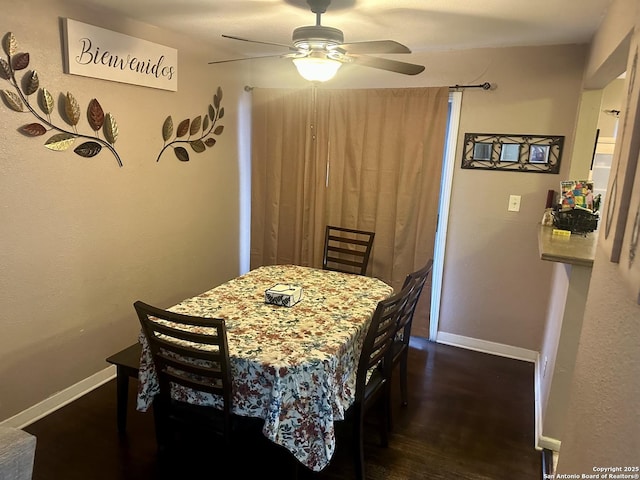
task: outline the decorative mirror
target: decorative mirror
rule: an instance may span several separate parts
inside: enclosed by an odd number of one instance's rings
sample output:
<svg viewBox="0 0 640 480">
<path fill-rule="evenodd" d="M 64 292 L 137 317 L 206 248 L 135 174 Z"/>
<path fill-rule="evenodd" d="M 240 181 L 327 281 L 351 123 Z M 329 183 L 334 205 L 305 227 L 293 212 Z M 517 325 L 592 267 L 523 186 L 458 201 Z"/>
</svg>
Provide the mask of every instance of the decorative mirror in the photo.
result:
<svg viewBox="0 0 640 480">
<path fill-rule="evenodd" d="M 464 145 L 462 161 L 462 168 L 471 169 L 505 170 L 510 171 L 546 173 L 558 174 L 559 170 L 564 140 L 564 136 L 513 135 L 509 134 L 494 134 L 466 133 L 464 139 Z"/>
</svg>

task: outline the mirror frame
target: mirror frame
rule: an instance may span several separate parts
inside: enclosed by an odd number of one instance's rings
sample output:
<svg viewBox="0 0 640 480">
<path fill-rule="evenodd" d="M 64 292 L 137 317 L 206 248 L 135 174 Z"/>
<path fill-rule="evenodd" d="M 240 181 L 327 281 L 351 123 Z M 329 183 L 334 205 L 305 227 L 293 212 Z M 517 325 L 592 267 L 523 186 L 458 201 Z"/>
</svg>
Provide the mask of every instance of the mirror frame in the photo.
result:
<svg viewBox="0 0 640 480">
<path fill-rule="evenodd" d="M 511 134 L 465 133 L 462 161 L 461 167 L 465 169 L 478 169 L 558 174 L 559 172 L 565 136 L 522 135 Z"/>
</svg>

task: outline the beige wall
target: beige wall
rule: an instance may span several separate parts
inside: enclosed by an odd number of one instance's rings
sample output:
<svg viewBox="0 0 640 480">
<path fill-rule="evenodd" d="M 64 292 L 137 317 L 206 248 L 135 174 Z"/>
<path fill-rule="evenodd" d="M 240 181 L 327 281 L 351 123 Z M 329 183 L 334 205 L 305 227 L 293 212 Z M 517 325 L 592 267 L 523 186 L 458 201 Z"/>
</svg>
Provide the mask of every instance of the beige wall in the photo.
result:
<svg viewBox="0 0 640 480">
<path fill-rule="evenodd" d="M 609 261 L 607 252 L 600 245 L 596 254 L 575 365 L 557 470 L 558 474 L 594 474 L 594 467 L 637 467 L 640 449 L 640 380 L 638 374 L 640 370 L 640 350 L 637 345 L 640 334 L 640 306 L 620 272 L 623 266 Z M 585 78 L 585 84 L 596 84 L 601 88 L 626 68 L 627 60 L 620 61 L 620 51 L 627 42 L 619 35 L 628 33 L 629 24 L 635 25 L 635 36 L 640 26 L 638 2 L 633 0 L 614 0 L 610 13 L 598 35 L 589 61 L 590 65 L 606 64 L 612 65 L 610 77 L 598 78 L 597 69 L 590 69 L 591 75 Z M 631 131 L 637 131 L 640 127 L 637 123 L 625 126 Z M 618 138 L 625 134 L 620 129 Z"/>
<path fill-rule="evenodd" d="M 637 466 L 640 447 L 640 381 L 638 375 L 640 368 L 640 350 L 637 345 L 640 334 L 640 307 L 634 300 L 626 285 L 621 280 L 618 265 L 608 261 L 606 251 L 599 249 L 596 255 L 577 356 L 566 415 L 558 464 L 558 473 L 575 474 L 592 474 L 595 466 L 614 467 Z"/>
<path fill-rule="evenodd" d="M 586 294 L 589 288 L 591 268 L 554 263 L 551 294 L 537 372 L 538 398 L 538 433 L 536 443 L 539 447 L 559 451 L 563 436 L 563 430 L 569 402 L 569 398 L 584 314 Z M 616 119 L 602 111 L 608 109 L 620 110 L 623 102 L 622 89 L 623 80 L 615 80 L 602 89 L 582 91 L 578 120 L 576 126 L 574 147 L 569 175 L 572 179 L 589 178 L 595 140 L 598 128 L 601 137 L 612 137 L 615 131 Z"/>
<path fill-rule="evenodd" d="M 634 28 L 635 22 L 635 13 L 637 9 L 638 0 L 612 0 L 604 19 L 594 38 L 585 73 L 585 89 L 596 89 L 603 88 L 621 73 L 620 66 L 626 64 L 627 55 L 631 32 Z"/>
<path fill-rule="evenodd" d="M 578 314 L 573 317 L 572 312 L 567 312 L 567 302 L 570 297 L 569 292 L 573 266 L 561 263 L 553 263 L 553 274 L 551 282 L 551 293 L 548 306 L 546 324 L 537 368 L 539 416 L 537 419 L 539 432 L 535 443 L 542 448 L 549 448 L 557 451 L 561 437 L 562 421 L 566 412 L 569 388 L 575 360 L 576 343 L 570 340 L 580 333 L 581 324 L 576 326 L 574 321 L 569 325 L 563 325 L 564 318 L 578 318 L 578 324 L 583 318 Z M 561 336 L 562 340 L 571 344 L 571 352 L 558 352 Z M 588 270 L 586 274 L 589 280 L 592 269 L 586 267 L 579 267 L 581 271 Z M 571 330 L 562 337 L 563 327 L 566 332 L 570 326 L 578 331 Z M 574 302 L 582 301 L 580 308 L 584 309 L 584 297 Z M 552 392 L 554 397 L 550 400 Z"/>
<path fill-rule="evenodd" d="M 14 32 L 20 51 L 30 53 L 31 69 L 37 70 L 41 84 L 57 98 L 60 93 L 72 92 L 83 111 L 77 130 L 91 134 L 85 114 L 90 99 L 97 98 L 105 111 L 113 113 L 120 131 L 115 145 L 125 166 L 119 169 L 113 156 L 105 150 L 90 160 L 71 152 L 51 152 L 43 146 L 45 137 L 28 138 L 16 132 L 18 127 L 36 120 L 30 114 L 13 112 L 2 102 L 0 109 L 0 210 L 2 229 L 0 241 L 0 421 L 107 367 L 105 357 L 134 342 L 140 328 L 131 303 L 138 299 L 166 307 L 188 296 L 194 295 L 239 274 L 238 103 L 244 82 L 234 77 L 232 69 L 214 72 L 206 62 L 211 51 L 199 51 L 197 42 L 131 22 L 115 19 L 101 12 L 93 12 L 59 1 L 14 2 L 0 17 L 0 34 Z M 178 93 L 63 74 L 59 17 L 68 17 L 179 49 Z M 218 85 L 223 88 L 224 130 L 216 146 L 201 154 L 192 153 L 190 163 L 180 163 L 170 151 L 155 161 L 163 145 L 161 130 L 166 115 L 172 115 L 175 122 L 205 113 Z M 62 123 L 57 110 L 51 115 L 55 123 Z M 5 80 L 0 80 L 1 89 L 11 88 Z"/>
<path fill-rule="evenodd" d="M 550 287 L 551 266 L 539 260 L 537 245 L 537 226 L 543 214 L 548 189 L 558 190 L 560 180 L 566 179 L 570 165 L 573 136 L 585 50 L 577 46 L 527 49 L 508 49 L 497 59 L 491 57 L 492 51 L 484 51 L 489 71 L 486 77 L 497 84 L 496 92 L 464 99 L 460 132 L 485 132 L 565 135 L 565 147 L 560 174 L 543 174 L 465 170 L 455 168 L 445 265 L 440 330 L 456 334 L 536 351 L 540 349 Z M 520 212 L 507 212 L 509 194 L 522 195 Z"/>
</svg>

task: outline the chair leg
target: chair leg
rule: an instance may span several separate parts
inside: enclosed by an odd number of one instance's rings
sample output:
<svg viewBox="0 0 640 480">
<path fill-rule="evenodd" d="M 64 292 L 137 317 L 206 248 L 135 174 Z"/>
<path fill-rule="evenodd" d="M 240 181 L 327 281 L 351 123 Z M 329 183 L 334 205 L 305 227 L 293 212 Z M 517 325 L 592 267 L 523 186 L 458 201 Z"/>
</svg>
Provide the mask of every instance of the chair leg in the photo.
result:
<svg viewBox="0 0 640 480">
<path fill-rule="evenodd" d="M 170 434 L 169 430 L 162 403 L 157 396 L 153 403 L 153 409 L 155 433 L 158 452 L 162 456 L 169 448 Z"/>
<path fill-rule="evenodd" d="M 408 351 L 409 350 L 405 350 L 400 360 L 400 379 L 401 397 L 402 405 L 407 407 L 408 403 L 408 398 L 407 375 Z"/>
<path fill-rule="evenodd" d="M 356 476 L 356 480 L 365 480 L 364 449 L 363 440 L 364 418 L 364 410 L 359 406 L 354 413 L 353 447 L 355 464 Z"/>
<path fill-rule="evenodd" d="M 390 431 L 392 423 L 391 420 L 390 384 L 388 382 L 379 400 L 379 423 L 380 439 L 382 447 L 388 447 L 388 432 Z"/>
<path fill-rule="evenodd" d="M 117 388 L 117 423 L 118 433 L 122 435 L 126 433 L 126 428 L 128 400 L 129 375 L 124 371 L 122 367 L 118 366 L 117 369 L 117 378 L 116 382 Z"/>
<path fill-rule="evenodd" d="M 292 480 L 299 480 L 300 476 L 300 465 L 297 459 L 294 458 L 292 467 L 291 476 Z"/>
<path fill-rule="evenodd" d="M 388 403 L 387 401 L 385 416 L 386 414 L 386 423 L 387 429 L 389 432 L 393 430 L 393 425 L 392 408 L 391 401 L 389 401 Z"/>
</svg>

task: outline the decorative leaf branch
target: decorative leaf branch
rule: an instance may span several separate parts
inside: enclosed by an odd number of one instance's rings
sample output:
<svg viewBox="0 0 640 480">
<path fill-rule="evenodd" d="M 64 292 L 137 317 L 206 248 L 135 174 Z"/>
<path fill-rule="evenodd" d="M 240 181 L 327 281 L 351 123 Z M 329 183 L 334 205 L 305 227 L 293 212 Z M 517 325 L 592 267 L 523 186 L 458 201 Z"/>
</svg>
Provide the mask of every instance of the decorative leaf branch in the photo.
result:
<svg viewBox="0 0 640 480">
<path fill-rule="evenodd" d="M 29 65 L 29 53 L 17 53 L 17 43 L 13 33 L 9 32 L 4 36 L 2 44 L 7 60 L 0 58 L 0 78 L 8 81 L 16 91 L 2 90 L 1 92 L 6 104 L 16 112 L 33 114 L 39 122 L 24 125 L 18 130 L 25 135 L 32 137 L 41 136 L 50 131 L 57 132 L 45 141 L 45 147 L 54 151 L 64 151 L 71 147 L 78 138 L 87 140 L 74 149 L 75 153 L 86 158 L 94 157 L 105 147 L 111 151 L 121 168 L 121 160 L 113 145 L 118 137 L 118 128 L 114 118 L 109 112 L 105 115 L 97 99 L 92 99 L 89 105 L 87 117 L 95 136 L 79 134 L 76 127 L 81 116 L 79 103 L 71 93 L 67 92 L 64 102 L 65 121 L 72 127 L 72 131 L 53 124 L 51 117 L 54 107 L 54 98 L 46 88 L 40 88 L 38 73 L 34 70 L 26 73 L 22 79 L 22 89 L 15 78 L 16 71 L 25 70 Z M 46 118 L 36 111 L 29 101 L 29 97 L 39 91 L 38 104 Z M 98 137 L 100 130 L 104 132 L 105 140 Z"/>
<path fill-rule="evenodd" d="M 213 97 L 213 104 L 209 104 L 207 114 L 198 116 L 192 119 L 185 119 L 180 122 L 175 133 L 175 138 L 171 142 L 167 143 L 174 133 L 174 126 L 172 117 L 168 116 L 163 123 L 162 132 L 163 140 L 165 143 L 156 160 L 159 161 L 161 156 L 168 147 L 172 147 L 177 158 L 181 161 L 186 162 L 190 160 L 188 150 L 180 144 L 188 144 L 194 152 L 201 153 L 205 151 L 207 147 L 213 147 L 217 141 L 215 137 L 221 135 L 224 129 L 224 125 L 217 125 L 218 121 L 224 117 L 224 107 L 221 106 L 222 95 L 222 91 L 219 86 Z M 186 140 L 181 138 L 188 134 Z"/>
</svg>

